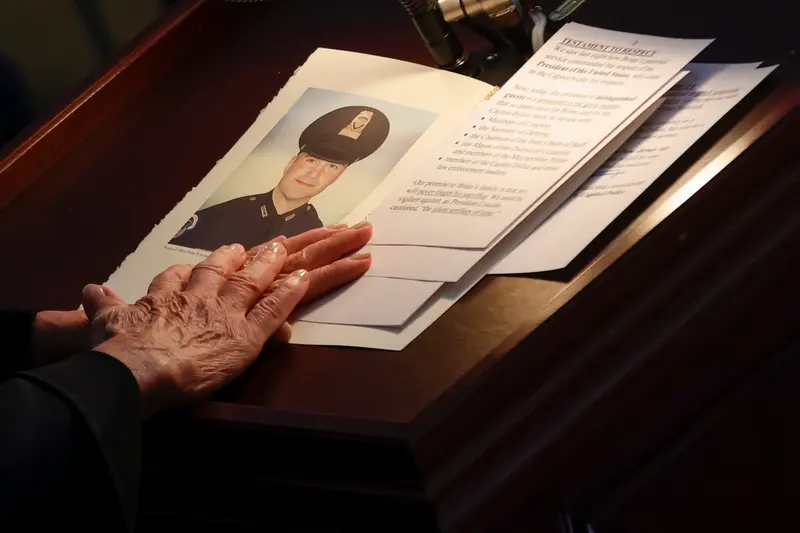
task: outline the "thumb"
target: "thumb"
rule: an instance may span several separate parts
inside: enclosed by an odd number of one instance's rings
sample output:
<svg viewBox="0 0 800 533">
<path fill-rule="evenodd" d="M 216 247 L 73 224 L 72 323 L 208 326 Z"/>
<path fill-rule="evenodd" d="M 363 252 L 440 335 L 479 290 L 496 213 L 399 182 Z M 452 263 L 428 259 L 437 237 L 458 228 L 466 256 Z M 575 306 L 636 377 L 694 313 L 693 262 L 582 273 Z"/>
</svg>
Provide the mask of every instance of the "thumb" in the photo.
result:
<svg viewBox="0 0 800 533">
<path fill-rule="evenodd" d="M 281 344 L 288 344 L 291 339 L 292 335 L 292 327 L 288 322 L 284 322 L 279 328 L 273 336 L 276 341 Z"/>
<path fill-rule="evenodd" d="M 89 284 L 84 287 L 82 291 L 82 304 L 86 314 L 90 322 L 100 313 L 109 308 L 121 305 L 126 305 L 126 302 L 113 291 L 106 287 L 94 284 Z"/>
</svg>

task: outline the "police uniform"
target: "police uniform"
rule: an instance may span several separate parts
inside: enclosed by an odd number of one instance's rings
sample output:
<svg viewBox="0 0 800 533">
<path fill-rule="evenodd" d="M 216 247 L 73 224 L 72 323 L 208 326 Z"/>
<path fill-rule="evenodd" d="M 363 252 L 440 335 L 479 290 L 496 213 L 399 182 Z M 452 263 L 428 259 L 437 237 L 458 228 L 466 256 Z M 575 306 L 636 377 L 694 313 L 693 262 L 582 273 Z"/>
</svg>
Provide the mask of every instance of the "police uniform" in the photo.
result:
<svg viewBox="0 0 800 533">
<path fill-rule="evenodd" d="M 237 198 L 200 210 L 191 217 L 171 240 L 171 244 L 211 251 L 221 246 L 236 243 L 251 248 L 281 235 L 289 237 L 324 226 L 312 204 L 305 204 L 289 212 L 277 214 L 272 198 L 273 190 L 266 193 Z M 311 123 L 300 136 L 298 145 L 299 151 L 329 162 L 351 165 L 375 152 L 383 143 L 388 136 L 390 127 L 387 117 L 379 110 L 365 106 L 348 106 L 330 112 Z"/>
</svg>

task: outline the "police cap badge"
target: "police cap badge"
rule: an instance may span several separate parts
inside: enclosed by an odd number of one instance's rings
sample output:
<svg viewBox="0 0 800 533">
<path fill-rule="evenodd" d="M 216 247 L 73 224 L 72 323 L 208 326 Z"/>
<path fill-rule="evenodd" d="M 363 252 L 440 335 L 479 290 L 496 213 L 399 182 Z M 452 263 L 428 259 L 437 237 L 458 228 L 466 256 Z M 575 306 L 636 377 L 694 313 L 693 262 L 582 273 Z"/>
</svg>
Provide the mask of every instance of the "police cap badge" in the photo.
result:
<svg viewBox="0 0 800 533">
<path fill-rule="evenodd" d="M 344 164 L 351 164 L 367 157 L 379 149 L 388 136 L 390 129 L 388 118 L 379 110 L 366 106 L 350 106 L 333 110 L 314 121 L 304 130 L 299 139 L 299 150 L 328 161 Z"/>
</svg>

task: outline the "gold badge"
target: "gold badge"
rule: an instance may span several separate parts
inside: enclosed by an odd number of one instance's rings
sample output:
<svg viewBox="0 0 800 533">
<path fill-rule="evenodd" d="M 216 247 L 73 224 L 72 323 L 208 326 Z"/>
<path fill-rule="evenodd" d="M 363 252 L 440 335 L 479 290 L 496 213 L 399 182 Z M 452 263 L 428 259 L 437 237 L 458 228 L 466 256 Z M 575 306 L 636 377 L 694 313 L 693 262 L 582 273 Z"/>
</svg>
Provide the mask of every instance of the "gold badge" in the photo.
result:
<svg viewBox="0 0 800 533">
<path fill-rule="evenodd" d="M 348 137 L 355 140 L 359 139 L 366 127 L 372 119 L 374 114 L 372 111 L 364 110 L 359 113 L 347 126 L 340 131 L 338 135 Z"/>
<path fill-rule="evenodd" d="M 262 218 L 267 218 L 268 216 L 268 214 L 267 209 L 265 205 L 261 205 L 260 209 Z"/>
</svg>

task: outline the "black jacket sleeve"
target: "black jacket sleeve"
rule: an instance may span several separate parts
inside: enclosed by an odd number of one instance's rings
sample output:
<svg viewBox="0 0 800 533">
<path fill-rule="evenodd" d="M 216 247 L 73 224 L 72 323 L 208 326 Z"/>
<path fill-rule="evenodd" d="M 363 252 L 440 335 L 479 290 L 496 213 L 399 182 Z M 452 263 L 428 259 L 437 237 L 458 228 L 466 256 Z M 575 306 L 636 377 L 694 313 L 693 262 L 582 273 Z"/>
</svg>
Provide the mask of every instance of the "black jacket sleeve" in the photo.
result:
<svg viewBox="0 0 800 533">
<path fill-rule="evenodd" d="M 3 350 L 0 356 L 0 376 L 11 371 L 29 368 L 31 364 L 31 341 L 33 324 L 36 314 L 28 311 L 0 311 L 0 338 L 3 344 Z"/>
<path fill-rule="evenodd" d="M 45 531 L 54 528 L 87 531 L 133 531 L 136 510 L 140 460 L 141 436 L 140 392 L 132 373 L 119 361 L 103 353 L 87 352 L 56 364 L 10 375 L 0 382 L 0 525 L 0 531 Z"/>
</svg>

